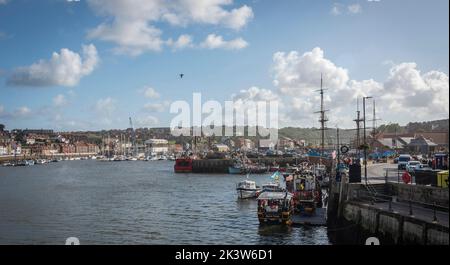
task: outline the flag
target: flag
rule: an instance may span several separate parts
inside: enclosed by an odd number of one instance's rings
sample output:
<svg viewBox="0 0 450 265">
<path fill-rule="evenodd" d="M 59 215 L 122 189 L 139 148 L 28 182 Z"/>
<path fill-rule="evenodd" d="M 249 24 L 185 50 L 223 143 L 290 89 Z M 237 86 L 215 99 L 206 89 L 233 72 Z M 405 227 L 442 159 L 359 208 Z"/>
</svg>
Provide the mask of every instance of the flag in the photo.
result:
<svg viewBox="0 0 450 265">
<path fill-rule="evenodd" d="M 279 173 L 280 175 L 279 171 L 276 171 L 270 178 L 275 180 L 279 180 Z"/>
<path fill-rule="evenodd" d="M 409 184 L 407 183 L 411 182 L 411 176 L 406 170 L 402 176 L 402 180 L 403 180 L 405 184 Z"/>
</svg>

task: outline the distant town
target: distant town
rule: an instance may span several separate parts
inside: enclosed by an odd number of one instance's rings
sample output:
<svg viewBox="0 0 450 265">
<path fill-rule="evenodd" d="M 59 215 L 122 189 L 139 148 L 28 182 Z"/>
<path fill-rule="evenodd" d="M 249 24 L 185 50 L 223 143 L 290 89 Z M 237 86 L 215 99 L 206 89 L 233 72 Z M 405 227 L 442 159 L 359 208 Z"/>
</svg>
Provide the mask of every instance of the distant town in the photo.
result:
<svg viewBox="0 0 450 265">
<path fill-rule="evenodd" d="M 7 130 L 5 125 L 0 124 L 0 157 L 2 161 L 19 158 L 62 157 L 88 157 L 102 155 L 108 157 L 119 155 L 131 155 L 141 158 L 168 155 L 176 156 L 192 148 L 194 142 L 197 151 L 205 153 L 209 152 L 224 153 L 232 151 L 245 151 L 258 153 L 285 156 L 291 156 L 311 150 L 319 147 L 319 131 L 314 128 L 283 128 L 279 130 L 279 139 L 275 142 L 268 139 L 260 139 L 256 137 L 195 137 L 175 137 L 171 135 L 170 128 L 143 128 L 119 130 L 74 132 L 58 132 L 48 129 L 17 129 Z M 372 158 L 386 151 L 403 152 L 430 155 L 436 152 L 448 152 L 449 140 L 448 120 L 443 120 L 419 123 L 410 123 L 406 126 L 392 125 L 382 125 L 368 133 L 368 145 Z M 341 130 L 341 144 L 345 144 L 354 149 L 359 149 L 358 137 L 355 130 Z M 327 131 L 327 141 L 326 146 L 333 147 L 336 143 L 336 129 Z"/>
</svg>

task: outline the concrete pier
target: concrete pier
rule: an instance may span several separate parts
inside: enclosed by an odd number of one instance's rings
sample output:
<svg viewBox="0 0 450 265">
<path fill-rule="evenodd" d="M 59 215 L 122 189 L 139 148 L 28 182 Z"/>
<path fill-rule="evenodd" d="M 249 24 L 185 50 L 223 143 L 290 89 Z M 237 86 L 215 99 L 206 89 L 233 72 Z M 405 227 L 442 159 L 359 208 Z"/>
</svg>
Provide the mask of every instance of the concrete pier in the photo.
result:
<svg viewBox="0 0 450 265">
<path fill-rule="evenodd" d="M 335 237 L 340 241 L 352 243 L 363 243 L 368 236 L 379 237 L 381 244 L 410 244 L 433 245 L 449 245 L 449 234 L 448 189 L 439 188 L 417 185 L 412 185 L 393 183 L 377 184 L 378 187 L 367 187 L 363 184 L 352 184 L 344 183 L 341 190 L 340 183 L 333 183 L 330 195 L 328 214 L 328 224 L 331 231 L 336 231 Z M 375 192 L 368 193 L 368 189 Z M 385 194 L 380 194 L 383 189 Z M 339 200 L 339 192 L 342 192 Z"/>
</svg>

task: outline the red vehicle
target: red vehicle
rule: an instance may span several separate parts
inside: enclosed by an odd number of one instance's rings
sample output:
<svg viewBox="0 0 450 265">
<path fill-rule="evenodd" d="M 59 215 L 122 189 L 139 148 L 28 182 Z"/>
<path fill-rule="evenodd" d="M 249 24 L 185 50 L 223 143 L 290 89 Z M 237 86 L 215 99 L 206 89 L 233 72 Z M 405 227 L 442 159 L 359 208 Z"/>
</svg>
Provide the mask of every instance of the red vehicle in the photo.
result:
<svg viewBox="0 0 450 265">
<path fill-rule="evenodd" d="M 175 160 L 175 162 L 174 169 L 175 173 L 188 173 L 192 172 L 192 159 L 189 157 L 185 157 L 183 158 L 179 158 Z"/>
</svg>

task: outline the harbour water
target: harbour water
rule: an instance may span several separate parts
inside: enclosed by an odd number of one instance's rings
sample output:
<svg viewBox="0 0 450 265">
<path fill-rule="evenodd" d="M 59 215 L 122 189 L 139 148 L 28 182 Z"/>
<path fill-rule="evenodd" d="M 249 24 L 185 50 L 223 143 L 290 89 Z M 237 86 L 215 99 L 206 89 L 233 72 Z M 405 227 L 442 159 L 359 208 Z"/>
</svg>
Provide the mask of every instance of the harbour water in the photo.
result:
<svg viewBox="0 0 450 265">
<path fill-rule="evenodd" d="M 0 167 L 0 244 L 64 244 L 67 237 L 77 237 L 81 244 L 289 244 L 293 245 L 314 244 L 330 244 L 326 227 L 306 227 L 260 226 L 256 214 L 256 201 L 250 200 L 238 201 L 234 184 L 246 177 L 241 175 L 215 174 L 174 174 L 173 169 L 173 161 L 141 161 L 101 162 L 93 160 L 81 160 L 79 161 L 68 161 L 24 167 Z M 269 181 L 269 173 L 262 175 L 251 175 L 250 178 L 261 184 Z"/>
</svg>

